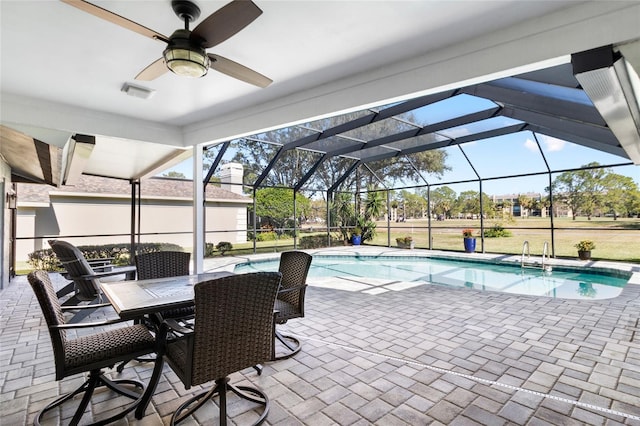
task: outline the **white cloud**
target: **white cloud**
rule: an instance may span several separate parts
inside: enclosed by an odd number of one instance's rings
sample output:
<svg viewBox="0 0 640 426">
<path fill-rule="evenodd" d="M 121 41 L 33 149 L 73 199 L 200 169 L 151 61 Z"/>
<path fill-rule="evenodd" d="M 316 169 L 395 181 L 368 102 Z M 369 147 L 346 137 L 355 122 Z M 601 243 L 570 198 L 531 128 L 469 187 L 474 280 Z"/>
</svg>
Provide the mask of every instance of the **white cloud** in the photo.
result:
<svg viewBox="0 0 640 426">
<path fill-rule="evenodd" d="M 541 138 L 543 143 L 546 150 L 550 152 L 555 152 L 563 150 L 567 142 L 563 140 L 548 136 L 542 134 Z"/>
<path fill-rule="evenodd" d="M 524 144 L 525 148 L 533 152 L 539 152 L 537 144 L 532 140 L 528 138 L 527 138 Z"/>
</svg>

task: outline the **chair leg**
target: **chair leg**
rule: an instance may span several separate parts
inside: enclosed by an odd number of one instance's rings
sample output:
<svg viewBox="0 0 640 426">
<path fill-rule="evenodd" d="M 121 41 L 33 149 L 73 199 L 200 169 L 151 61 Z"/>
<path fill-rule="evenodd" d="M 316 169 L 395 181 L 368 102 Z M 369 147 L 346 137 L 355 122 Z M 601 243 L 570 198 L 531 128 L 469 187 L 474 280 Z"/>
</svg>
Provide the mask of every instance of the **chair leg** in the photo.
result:
<svg viewBox="0 0 640 426">
<path fill-rule="evenodd" d="M 151 362 L 155 362 L 156 360 L 155 358 L 151 358 L 151 357 L 147 358 L 141 357 L 140 357 L 132 359 L 134 360 L 141 363 Z M 126 360 L 128 361 L 123 361 L 115 367 L 118 373 L 122 373 L 124 369 L 124 367 L 132 360 Z"/>
<path fill-rule="evenodd" d="M 180 406 L 172 416 L 170 423 L 172 425 L 178 424 L 187 417 L 191 415 L 203 405 L 204 403 L 218 395 L 219 397 L 219 426 L 227 426 L 227 402 L 226 395 L 229 390 L 242 398 L 264 406 L 262 413 L 258 420 L 253 424 L 254 426 L 262 424 L 266 419 L 269 411 L 270 405 L 268 397 L 260 389 L 244 386 L 236 386 L 229 384 L 229 377 L 216 380 L 215 385 L 212 389 L 197 394 L 186 401 Z"/>
<path fill-rule="evenodd" d="M 34 426 L 39 426 L 43 416 L 50 410 L 61 405 L 72 398 L 81 393 L 86 392 L 89 384 L 89 382 L 87 381 L 73 391 L 67 394 L 60 397 L 49 404 L 39 412 L 34 421 Z"/>
<path fill-rule="evenodd" d="M 119 419 L 124 417 L 138 406 L 143 398 L 145 386 L 142 383 L 134 380 L 125 379 L 121 380 L 111 380 L 105 377 L 100 370 L 92 370 L 87 381 L 70 393 L 62 396 L 51 403 L 38 413 L 34 422 L 35 426 L 39 426 L 45 413 L 56 407 L 60 406 L 64 403 L 72 399 L 77 395 L 84 393 L 83 397 L 72 418 L 70 425 L 77 425 L 80 421 L 90 401 L 95 389 L 104 386 L 121 395 L 134 400 L 125 410 L 115 415 L 103 420 L 91 424 L 94 425 L 105 425 Z M 142 390 L 139 392 L 135 392 L 122 385 L 131 385 Z"/>
<path fill-rule="evenodd" d="M 284 335 L 276 330 L 275 333 L 275 338 L 283 344 L 287 348 L 288 352 L 282 355 L 275 355 L 273 361 L 275 361 L 287 359 L 297 354 L 301 349 L 301 342 L 296 338 L 292 336 L 288 335 Z"/>
</svg>

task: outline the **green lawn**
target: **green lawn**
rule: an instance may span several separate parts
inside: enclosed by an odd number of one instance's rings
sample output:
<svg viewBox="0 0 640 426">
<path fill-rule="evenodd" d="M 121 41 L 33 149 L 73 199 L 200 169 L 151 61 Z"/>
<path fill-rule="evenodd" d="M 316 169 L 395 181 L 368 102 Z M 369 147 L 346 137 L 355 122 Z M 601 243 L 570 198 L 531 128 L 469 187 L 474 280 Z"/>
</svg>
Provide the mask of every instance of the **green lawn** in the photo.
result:
<svg viewBox="0 0 640 426">
<path fill-rule="evenodd" d="M 615 221 L 611 218 L 600 218 L 589 221 L 585 218 L 577 218 L 575 222 L 569 218 L 554 218 L 554 238 L 553 243 L 556 257 L 577 257 L 577 250 L 573 247 L 579 240 L 588 239 L 595 241 L 596 249 L 592 251 L 592 258 L 634 262 L 640 262 L 640 219 L 619 219 Z M 529 242 L 531 255 L 541 255 L 545 240 L 549 245 L 549 253 L 551 253 L 552 243 L 549 218 L 528 218 L 516 220 L 512 223 L 502 223 L 503 227 L 512 233 L 512 237 L 484 239 L 484 251 L 490 253 L 522 254 L 524 240 Z M 477 237 L 477 252 L 482 250 L 479 220 L 464 220 L 453 219 L 442 221 L 432 221 L 432 249 L 463 251 L 462 228 L 473 228 Z M 428 248 L 428 224 L 425 219 L 391 224 L 391 246 L 395 245 L 395 237 L 412 235 L 417 248 Z M 372 244 L 379 245 L 387 245 L 386 223 L 378 223 L 377 235 Z M 484 224 L 487 229 L 497 222 L 488 219 Z"/>
</svg>

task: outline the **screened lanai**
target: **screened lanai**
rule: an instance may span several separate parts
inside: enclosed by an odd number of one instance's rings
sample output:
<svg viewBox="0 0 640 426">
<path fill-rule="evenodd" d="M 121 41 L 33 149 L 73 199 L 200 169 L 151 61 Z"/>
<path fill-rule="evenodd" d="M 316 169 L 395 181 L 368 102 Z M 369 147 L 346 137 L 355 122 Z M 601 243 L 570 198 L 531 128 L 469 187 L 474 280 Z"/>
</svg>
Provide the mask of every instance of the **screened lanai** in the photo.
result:
<svg viewBox="0 0 640 426">
<path fill-rule="evenodd" d="M 627 82 L 637 79 L 637 75 L 610 46 L 574 55 L 565 63 L 538 70 L 333 116 L 235 139 L 208 147 L 205 154 L 212 164 L 204 181 L 208 182 L 222 164 L 239 161 L 244 167 L 243 183 L 249 195 L 264 187 L 292 188 L 291 220 L 276 224 L 277 231 L 296 235 L 303 222 L 316 231 L 326 222 L 327 244 L 340 243 L 330 236 L 356 223 L 341 223 L 332 217 L 336 194 L 348 194 L 356 216 L 362 212 L 369 192 L 380 192 L 385 212 L 378 217 L 376 244 L 393 245 L 393 237 L 402 233 L 425 234 L 421 248 L 448 248 L 438 244 L 438 233 L 460 232 L 452 222 L 440 223 L 444 216 L 435 209 L 438 188 L 453 189 L 458 194 L 468 191 L 477 198 L 478 210 L 457 212 L 459 218 L 471 216 L 477 220 L 480 238 L 485 229 L 509 221 L 482 210 L 492 208 L 481 198 L 488 198 L 504 209 L 504 201 L 511 201 L 510 212 L 522 217 L 526 213 L 516 198 L 524 194 L 542 203 L 527 213 L 546 218 L 530 225 L 532 233 L 543 232 L 552 254 L 556 255 L 556 229 L 570 226 L 555 223 L 554 218 L 568 209 L 554 193 L 554 179 L 564 173 L 582 170 L 608 170 L 630 177 L 638 184 L 638 131 L 628 131 L 638 110 L 637 95 L 631 90 L 617 92 L 608 78 L 617 69 Z M 259 214 L 249 219 L 249 233 L 273 232 L 274 223 L 264 224 L 258 199 L 253 209 Z M 425 199 L 419 213 L 406 211 L 407 193 Z M 297 202 L 300 196 L 307 200 L 324 200 L 314 204 L 311 215 Z M 504 250 L 481 238 L 482 250 L 497 252 Z M 407 217 L 425 219 L 408 228 Z M 630 232 L 637 229 L 621 227 L 615 232 Z M 603 86 L 610 91 L 606 97 L 602 95 Z M 567 255 L 565 247 L 557 253 Z M 622 119 L 626 108 L 627 120 Z"/>
</svg>

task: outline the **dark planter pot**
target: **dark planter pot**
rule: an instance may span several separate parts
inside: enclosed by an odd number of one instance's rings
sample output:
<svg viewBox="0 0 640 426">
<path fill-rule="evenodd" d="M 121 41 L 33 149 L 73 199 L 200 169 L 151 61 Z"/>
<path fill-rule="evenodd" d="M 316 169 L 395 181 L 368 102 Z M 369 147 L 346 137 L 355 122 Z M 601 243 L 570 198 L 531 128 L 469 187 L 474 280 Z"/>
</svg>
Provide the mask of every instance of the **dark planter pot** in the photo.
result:
<svg viewBox="0 0 640 426">
<path fill-rule="evenodd" d="M 578 256 L 580 260 L 590 260 L 591 258 L 591 251 L 580 251 L 579 249 L 578 254 Z"/>
<path fill-rule="evenodd" d="M 361 243 L 361 236 L 357 235 L 353 235 L 351 239 L 352 244 L 355 245 L 360 245 Z"/>
<path fill-rule="evenodd" d="M 463 239 L 464 243 L 464 248 L 466 253 L 472 253 L 475 251 L 476 247 L 476 239 L 471 237 L 472 238 L 466 238 L 466 237 Z"/>
</svg>

